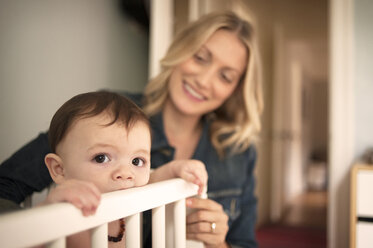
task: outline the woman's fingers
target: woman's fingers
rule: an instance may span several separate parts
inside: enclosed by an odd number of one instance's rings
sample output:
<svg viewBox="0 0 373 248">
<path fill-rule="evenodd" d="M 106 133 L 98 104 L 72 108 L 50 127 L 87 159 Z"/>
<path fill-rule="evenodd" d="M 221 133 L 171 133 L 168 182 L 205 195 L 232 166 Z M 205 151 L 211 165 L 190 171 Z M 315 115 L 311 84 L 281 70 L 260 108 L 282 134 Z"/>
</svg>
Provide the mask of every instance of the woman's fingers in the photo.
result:
<svg viewBox="0 0 373 248">
<path fill-rule="evenodd" d="M 219 222 L 199 222 L 187 225 L 187 239 L 199 240 L 200 241 L 205 243 L 206 247 L 221 244 L 225 241 L 226 235 L 228 231 L 228 226 L 226 222 L 222 222 L 218 221 Z"/>
<path fill-rule="evenodd" d="M 192 198 L 188 198 L 186 201 L 187 207 L 191 208 L 200 209 L 210 210 L 223 211 L 223 210 L 222 206 L 218 203 L 210 199 L 193 198 L 192 196 Z"/>
<path fill-rule="evenodd" d="M 211 223 L 215 222 L 215 223 L 219 222 L 224 223 L 228 221 L 228 216 L 223 212 L 212 211 L 204 210 L 201 210 L 197 211 L 188 215 L 186 219 L 187 224 L 197 223 L 202 222 L 207 222 Z"/>
<path fill-rule="evenodd" d="M 190 239 L 198 240 L 205 243 L 205 246 L 213 246 L 221 244 L 225 241 L 225 238 L 228 231 L 228 216 L 224 211 L 222 206 L 216 202 L 210 199 L 189 198 L 187 201 L 187 206 L 198 210 L 188 215 L 186 219 L 187 225 L 187 238 Z"/>
<path fill-rule="evenodd" d="M 220 233 L 225 233 L 226 229 L 226 226 L 224 225 L 217 225 L 220 223 L 212 222 L 196 222 L 187 225 L 187 233 L 213 233 L 211 234 Z M 211 226 L 214 224 L 212 223 L 215 223 L 215 227 Z"/>
</svg>

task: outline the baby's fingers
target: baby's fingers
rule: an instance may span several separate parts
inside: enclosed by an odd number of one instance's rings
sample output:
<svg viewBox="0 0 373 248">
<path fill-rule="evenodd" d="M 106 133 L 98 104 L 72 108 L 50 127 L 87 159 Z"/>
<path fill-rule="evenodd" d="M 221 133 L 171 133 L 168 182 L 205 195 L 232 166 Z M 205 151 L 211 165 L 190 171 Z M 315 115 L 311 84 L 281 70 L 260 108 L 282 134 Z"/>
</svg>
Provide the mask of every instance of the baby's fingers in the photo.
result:
<svg viewBox="0 0 373 248">
<path fill-rule="evenodd" d="M 196 175 L 189 171 L 183 171 L 180 176 L 183 179 L 189 182 L 199 185 L 200 183 L 200 181 Z"/>
<path fill-rule="evenodd" d="M 187 172 L 184 179 L 195 184 L 199 186 L 198 193 L 200 195 L 202 194 L 206 186 L 207 182 L 207 172 L 205 176 L 203 172 L 198 172 L 193 170 L 188 172 Z M 189 179 L 186 179 L 187 178 Z"/>
<path fill-rule="evenodd" d="M 100 202 L 97 198 L 90 194 L 86 194 L 84 195 L 78 196 L 77 199 L 73 200 L 71 203 L 82 211 L 83 216 L 87 216 L 95 214 Z"/>
<path fill-rule="evenodd" d="M 202 193 L 203 188 L 207 185 L 208 176 L 207 172 L 203 166 L 195 170 L 192 170 L 191 172 L 194 176 L 196 178 L 194 183 L 198 185 L 200 188 L 200 192 L 198 193 Z"/>
<path fill-rule="evenodd" d="M 69 180 L 57 186 L 53 192 L 51 192 L 50 196 L 52 200 L 50 201 L 59 202 L 69 202 L 82 211 L 83 215 L 86 216 L 94 214 L 100 202 L 101 194 L 97 187 L 93 183 L 76 180 Z"/>
<path fill-rule="evenodd" d="M 80 199 L 81 207 L 82 212 L 84 216 L 94 215 L 100 203 L 101 195 L 98 189 L 92 184 L 88 184 L 87 186 L 83 188 L 79 198 Z"/>
</svg>

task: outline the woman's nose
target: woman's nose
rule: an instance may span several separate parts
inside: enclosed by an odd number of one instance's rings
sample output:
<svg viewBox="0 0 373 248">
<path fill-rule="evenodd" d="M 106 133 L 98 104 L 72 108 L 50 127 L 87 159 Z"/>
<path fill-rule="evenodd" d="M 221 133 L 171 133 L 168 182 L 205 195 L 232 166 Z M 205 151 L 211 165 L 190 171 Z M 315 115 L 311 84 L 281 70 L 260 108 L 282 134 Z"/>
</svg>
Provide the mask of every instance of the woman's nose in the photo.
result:
<svg viewBox="0 0 373 248">
<path fill-rule="evenodd" d="M 196 78 L 196 82 L 199 87 L 204 88 L 208 88 L 211 84 L 213 80 L 214 72 L 212 68 L 208 67 L 200 71 L 200 72 Z"/>
<path fill-rule="evenodd" d="M 114 180 L 134 180 L 134 176 L 131 169 L 130 170 L 130 166 L 126 165 L 122 165 L 114 172 L 113 177 Z"/>
</svg>

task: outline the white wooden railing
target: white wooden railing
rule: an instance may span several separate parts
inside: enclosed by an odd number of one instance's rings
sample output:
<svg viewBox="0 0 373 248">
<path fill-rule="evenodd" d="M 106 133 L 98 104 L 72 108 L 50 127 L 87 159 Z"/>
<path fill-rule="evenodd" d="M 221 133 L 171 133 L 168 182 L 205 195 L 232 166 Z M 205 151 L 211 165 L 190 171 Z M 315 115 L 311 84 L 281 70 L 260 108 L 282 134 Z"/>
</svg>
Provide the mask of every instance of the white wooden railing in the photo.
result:
<svg viewBox="0 0 373 248">
<path fill-rule="evenodd" d="M 152 209 L 152 246 L 156 248 L 161 247 L 166 247 L 168 237 L 173 241 L 172 247 L 179 248 L 185 248 L 186 241 L 185 204 L 185 198 L 192 196 L 197 194 L 198 187 L 181 179 L 171 179 L 161 182 L 147 185 L 142 187 L 107 193 L 102 196 L 101 202 L 94 216 L 84 217 L 81 212 L 71 204 L 67 203 L 58 203 L 0 215 L 0 245 L 7 248 L 18 247 L 28 247 L 40 244 L 47 244 L 47 247 L 60 248 L 65 247 L 66 242 L 65 237 L 88 229 L 92 229 L 92 247 L 99 248 L 104 248 L 108 246 L 107 236 L 108 224 L 110 222 L 125 217 L 126 219 L 126 230 L 125 235 L 127 248 L 137 248 L 141 247 L 141 233 L 140 216 L 143 211 Z M 174 228 L 170 238 L 165 228 L 165 208 L 166 204 L 168 209 L 172 210 Z"/>
</svg>

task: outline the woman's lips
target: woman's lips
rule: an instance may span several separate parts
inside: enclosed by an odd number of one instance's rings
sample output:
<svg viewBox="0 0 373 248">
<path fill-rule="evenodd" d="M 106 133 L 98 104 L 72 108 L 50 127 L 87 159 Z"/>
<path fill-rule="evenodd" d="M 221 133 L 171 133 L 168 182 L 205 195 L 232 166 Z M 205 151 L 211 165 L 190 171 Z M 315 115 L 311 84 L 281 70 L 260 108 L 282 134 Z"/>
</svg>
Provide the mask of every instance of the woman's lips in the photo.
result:
<svg viewBox="0 0 373 248">
<path fill-rule="evenodd" d="M 203 101 L 207 99 L 202 95 L 194 90 L 188 83 L 184 82 L 183 83 L 183 88 L 184 90 L 187 94 L 189 96 L 195 100 L 199 101 Z"/>
</svg>

